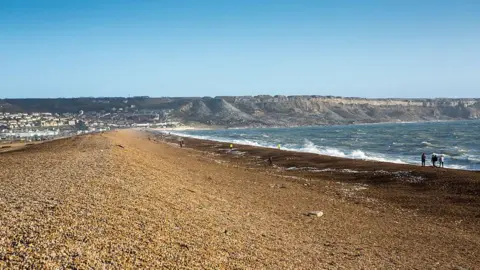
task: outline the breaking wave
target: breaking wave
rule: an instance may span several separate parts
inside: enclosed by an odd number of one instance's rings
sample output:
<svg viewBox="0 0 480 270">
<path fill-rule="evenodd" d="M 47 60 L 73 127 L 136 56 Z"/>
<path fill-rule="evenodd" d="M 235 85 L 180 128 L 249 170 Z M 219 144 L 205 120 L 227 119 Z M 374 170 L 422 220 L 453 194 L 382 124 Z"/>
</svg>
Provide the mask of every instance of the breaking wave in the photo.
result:
<svg viewBox="0 0 480 270">
<path fill-rule="evenodd" d="M 420 165 L 420 157 L 423 152 L 429 155 L 435 153 L 445 155 L 445 167 L 457 169 L 480 170 L 480 142 L 477 137 L 480 132 L 480 121 L 473 121 L 463 122 L 458 122 L 438 123 L 382 124 L 362 125 L 361 129 L 356 125 L 344 126 L 333 126 L 282 128 L 267 128 L 257 129 L 253 128 L 235 129 L 170 131 L 172 134 L 200 139 L 229 143 L 274 148 L 281 144 L 281 150 L 311 153 L 322 155 L 353 159 L 408 164 L 415 164 Z M 468 123 L 468 129 L 464 128 Z"/>
<path fill-rule="evenodd" d="M 361 150 L 354 150 L 350 152 L 343 150 L 335 148 L 327 147 L 321 147 L 316 145 L 312 142 L 306 139 L 305 138 L 305 142 L 302 148 L 298 149 L 290 149 L 296 151 L 312 153 L 323 155 L 338 157 L 345 158 L 365 160 L 396 163 L 403 164 L 407 163 L 399 159 L 390 159 L 385 157 L 380 154 L 374 153 L 366 153 Z"/>
<path fill-rule="evenodd" d="M 335 148 L 317 146 L 312 142 L 306 139 L 302 147 L 297 147 L 291 144 L 281 147 L 282 150 L 298 152 L 303 152 L 336 157 L 354 159 L 374 161 L 395 163 L 400 164 L 407 164 L 408 162 L 403 161 L 400 159 L 390 159 L 385 157 L 380 154 L 370 153 L 367 154 L 361 150 L 356 150 L 349 152 Z M 260 141 L 255 141 L 244 139 L 232 139 L 223 137 L 199 135 L 186 134 L 181 132 L 169 132 L 173 135 L 213 141 L 261 147 L 272 148 L 276 148 L 279 146 Z"/>
<path fill-rule="evenodd" d="M 429 147 L 434 147 L 435 145 L 427 141 L 423 141 L 422 140 L 421 145 Z"/>
</svg>

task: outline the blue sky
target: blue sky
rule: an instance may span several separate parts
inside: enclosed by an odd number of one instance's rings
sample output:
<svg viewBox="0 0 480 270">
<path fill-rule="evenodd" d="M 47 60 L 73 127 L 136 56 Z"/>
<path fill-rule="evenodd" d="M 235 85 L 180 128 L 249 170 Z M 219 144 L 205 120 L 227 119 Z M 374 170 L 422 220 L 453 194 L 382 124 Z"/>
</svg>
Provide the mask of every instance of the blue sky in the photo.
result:
<svg viewBox="0 0 480 270">
<path fill-rule="evenodd" d="M 201 96 L 274 94 L 291 95 L 329 95 L 371 97 L 480 97 L 480 1 L 436 1 L 384 0 L 380 1 L 264 0 L 222 1 L 88 0 L 78 1 L 2 0 L 0 4 L 0 98 L 104 96 Z"/>
</svg>

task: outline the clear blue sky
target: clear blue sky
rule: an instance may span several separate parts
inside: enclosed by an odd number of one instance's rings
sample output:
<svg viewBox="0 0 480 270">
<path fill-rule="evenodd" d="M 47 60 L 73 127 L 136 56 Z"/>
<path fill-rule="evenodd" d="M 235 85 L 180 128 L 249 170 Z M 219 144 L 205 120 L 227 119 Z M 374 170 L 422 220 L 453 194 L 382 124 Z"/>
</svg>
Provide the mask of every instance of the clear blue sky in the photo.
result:
<svg viewBox="0 0 480 270">
<path fill-rule="evenodd" d="M 453 0 L 449 1 L 411 0 L 348 1 L 226 0 L 222 1 L 194 0 L 173 1 L 151 0 L 84 0 L 80 1 L 16 0 L 1 0 L 0 5 L 0 97 L 52 97 L 148 95 L 153 96 L 198 96 L 280 94 L 287 95 L 306 94 L 375 97 L 480 97 L 480 1 Z"/>
</svg>

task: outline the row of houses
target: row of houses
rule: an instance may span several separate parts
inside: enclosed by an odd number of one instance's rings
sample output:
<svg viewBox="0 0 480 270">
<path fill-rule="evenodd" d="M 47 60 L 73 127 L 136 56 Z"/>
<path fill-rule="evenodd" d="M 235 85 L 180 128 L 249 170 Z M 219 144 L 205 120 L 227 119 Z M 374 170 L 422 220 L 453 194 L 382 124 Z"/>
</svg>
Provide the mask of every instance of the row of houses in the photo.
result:
<svg viewBox="0 0 480 270">
<path fill-rule="evenodd" d="M 169 112 L 145 111 L 140 111 L 133 113 L 116 113 L 86 112 L 80 111 L 77 113 L 65 113 L 60 115 L 55 113 L 4 113 L 0 112 L 0 140 L 6 140 L 10 141 L 25 138 L 33 140 L 62 136 L 62 134 L 70 132 L 100 132 L 112 129 L 121 128 L 137 127 L 152 128 L 167 128 L 180 126 L 182 124 L 169 118 Z"/>
<path fill-rule="evenodd" d="M 0 120 L 0 127 L 5 127 L 9 129 L 15 129 L 35 127 L 52 127 L 71 126 L 75 126 L 76 122 L 76 120 L 68 120 L 70 119 L 64 120 L 60 119 L 46 120 L 40 120 L 16 119 L 10 120 Z"/>
<path fill-rule="evenodd" d="M 19 131 L 5 130 L 0 130 L 0 142 L 3 141 L 41 141 L 47 139 L 52 139 L 58 137 L 62 137 L 83 134 L 91 133 L 102 132 L 110 130 L 110 127 L 96 128 L 91 127 L 86 130 L 76 130 L 72 129 L 68 130 L 50 129 L 44 130 L 23 130 Z"/>
<path fill-rule="evenodd" d="M 76 120 L 72 117 L 63 117 L 57 114 L 47 113 L 33 113 L 29 114 L 25 113 L 0 113 L 0 128 L 16 129 L 38 127 L 50 127 L 73 126 L 76 124 Z"/>
</svg>

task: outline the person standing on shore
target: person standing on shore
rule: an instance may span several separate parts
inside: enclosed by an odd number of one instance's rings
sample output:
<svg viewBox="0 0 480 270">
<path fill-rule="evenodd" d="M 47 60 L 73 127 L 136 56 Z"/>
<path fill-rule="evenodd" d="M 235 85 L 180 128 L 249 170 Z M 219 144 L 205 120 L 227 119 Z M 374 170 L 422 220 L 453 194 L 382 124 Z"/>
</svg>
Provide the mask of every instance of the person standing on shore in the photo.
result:
<svg viewBox="0 0 480 270">
<path fill-rule="evenodd" d="M 439 158 L 439 167 L 442 167 L 443 169 L 444 165 L 444 157 L 442 153 Z"/>
<path fill-rule="evenodd" d="M 426 161 L 426 155 L 424 152 L 421 157 L 422 167 L 425 167 Z"/>
<path fill-rule="evenodd" d="M 438 159 L 438 157 L 434 154 L 432 154 L 431 160 L 434 168 L 435 166 L 436 168 L 436 163 Z"/>
</svg>

